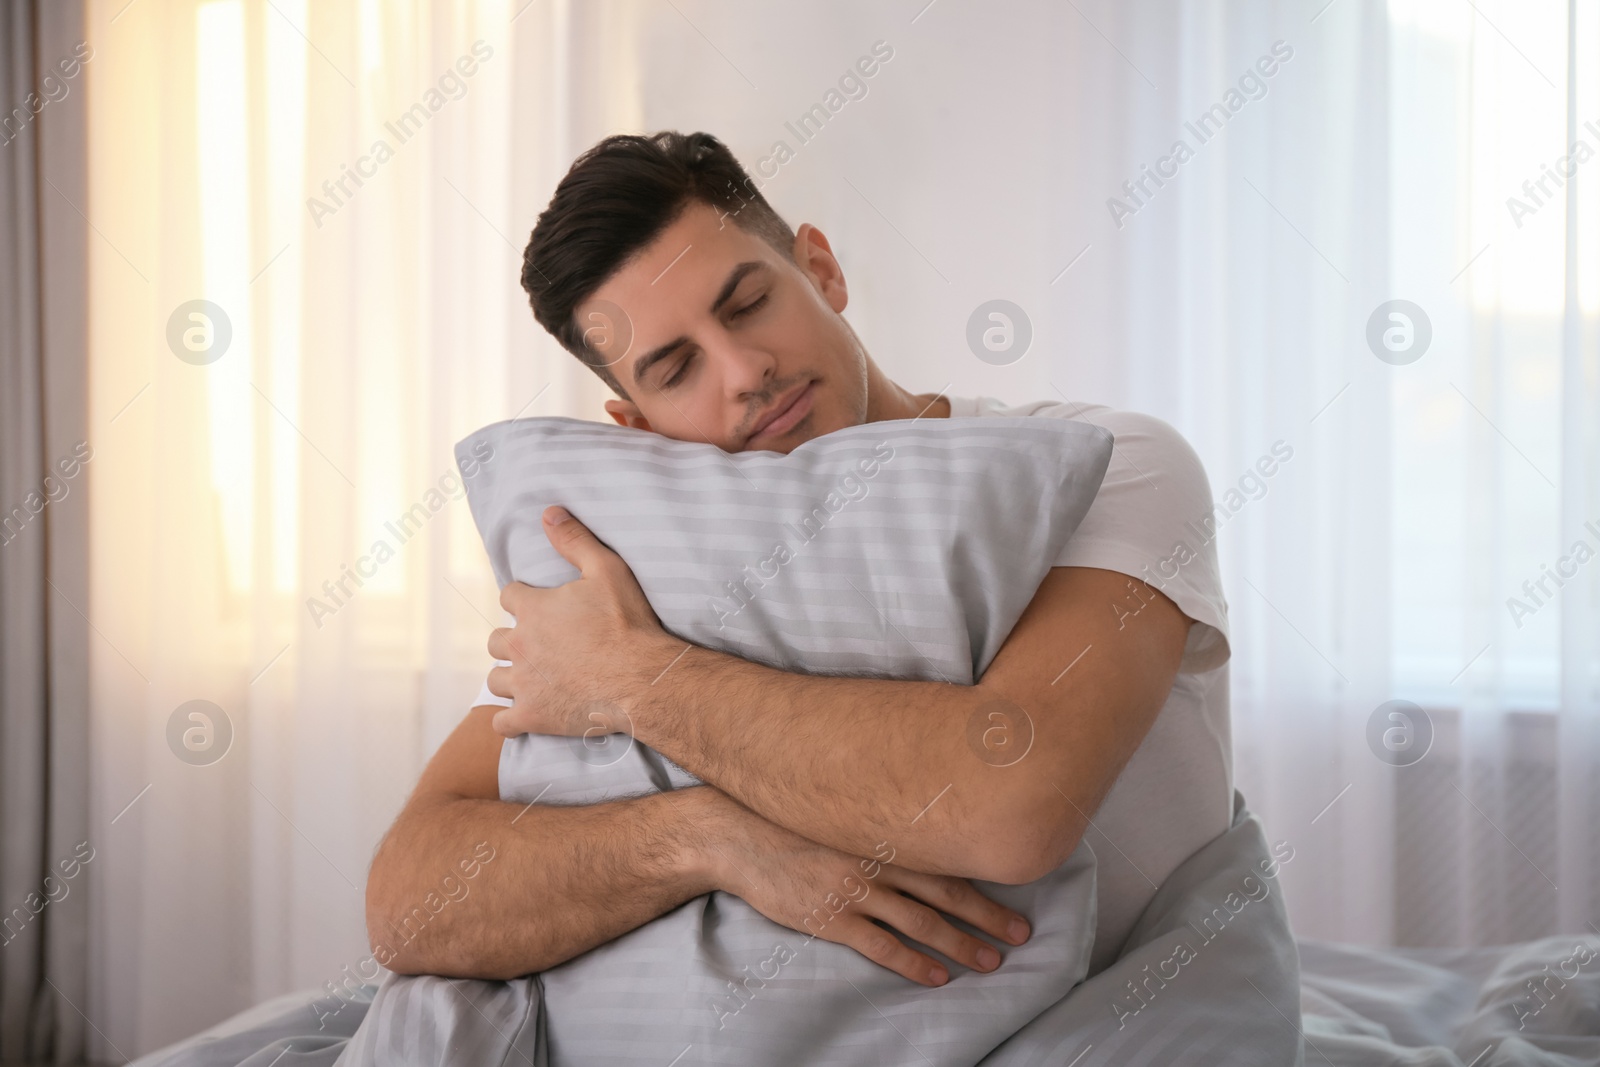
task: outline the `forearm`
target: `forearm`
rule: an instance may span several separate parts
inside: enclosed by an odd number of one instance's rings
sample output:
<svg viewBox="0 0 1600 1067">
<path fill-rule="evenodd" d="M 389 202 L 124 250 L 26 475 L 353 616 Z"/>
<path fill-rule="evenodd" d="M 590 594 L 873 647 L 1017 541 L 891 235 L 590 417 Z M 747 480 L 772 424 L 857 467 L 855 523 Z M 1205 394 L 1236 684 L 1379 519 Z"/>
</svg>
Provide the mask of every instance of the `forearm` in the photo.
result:
<svg viewBox="0 0 1600 1067">
<path fill-rule="evenodd" d="M 489 652 L 509 664 L 490 671 L 490 689 L 513 703 L 494 712 L 493 728 L 507 737 L 525 732 L 586 737 L 594 728 L 595 702 L 626 712 L 631 722 L 615 724 L 779 827 L 842 853 L 864 856 L 886 842 L 912 870 L 1011 882 L 1033 881 L 1068 857 L 1122 769 L 1152 727 L 1174 685 L 1193 620 L 1163 593 L 1122 572 L 1090 567 L 1052 567 L 976 685 L 794 674 L 683 642 L 664 629 L 626 564 L 574 518 L 546 525 L 553 544 L 583 577 L 550 590 L 510 582 L 500 598 L 517 625 L 491 634 Z M 1002 752 L 989 743 L 997 732 L 1017 742 Z"/>
<path fill-rule="evenodd" d="M 513 804 L 494 800 L 439 796 L 417 799 L 403 812 L 380 847 L 368 878 L 367 905 L 369 935 L 379 962 L 396 972 L 506 979 L 554 967 L 642 925 L 715 887 L 709 855 L 732 802 L 712 788 L 700 787 L 579 807 Z M 481 867 L 468 879 L 460 861 L 476 856 Z M 492 860 L 483 863 L 481 842 L 494 851 Z M 465 889 L 442 886 L 447 875 Z"/>
<path fill-rule="evenodd" d="M 985 761 L 969 742 L 969 724 L 997 705 L 1019 713 L 987 688 L 932 682 L 797 675 L 695 645 L 646 688 L 630 711 L 636 736 L 763 817 L 809 839 L 853 855 L 869 855 L 886 840 L 896 851 L 898 864 L 918 871 L 995 879 L 1006 863 L 994 849 L 997 829 L 1010 834 L 1004 857 L 1014 855 L 1015 836 L 1055 824 L 1057 817 L 1029 819 L 1048 783 L 1038 781 L 1033 768 L 1001 767 Z"/>
</svg>

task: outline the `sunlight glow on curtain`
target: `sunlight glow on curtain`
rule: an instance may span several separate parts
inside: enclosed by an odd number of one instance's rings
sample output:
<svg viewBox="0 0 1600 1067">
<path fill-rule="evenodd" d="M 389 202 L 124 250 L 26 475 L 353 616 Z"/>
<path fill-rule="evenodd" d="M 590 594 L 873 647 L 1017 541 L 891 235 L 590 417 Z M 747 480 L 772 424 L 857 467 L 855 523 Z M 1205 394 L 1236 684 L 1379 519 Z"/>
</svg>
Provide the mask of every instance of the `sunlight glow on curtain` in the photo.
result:
<svg viewBox="0 0 1600 1067">
<path fill-rule="evenodd" d="M 1392 5 L 1394 68 L 1410 74 L 1395 84 L 1392 254 L 1397 281 L 1436 271 L 1427 251 L 1448 248 L 1456 257 L 1449 295 L 1436 298 L 1435 341 L 1461 354 L 1428 374 L 1398 380 L 1391 407 L 1396 445 L 1395 552 L 1405 571 L 1395 584 L 1396 684 L 1422 703 L 1451 710 L 1460 745 L 1454 761 L 1427 769 L 1434 789 L 1402 795 L 1396 924 L 1413 943 L 1499 942 L 1585 928 L 1594 921 L 1597 805 L 1592 785 L 1600 756 L 1593 734 L 1600 709 L 1600 570 L 1583 562 L 1600 554 L 1600 454 L 1595 445 L 1600 309 L 1600 78 L 1600 14 L 1591 6 L 1553 1 L 1480 10 L 1431 0 Z"/>
<path fill-rule="evenodd" d="M 454 470 L 453 444 L 481 425 L 519 413 L 596 416 L 605 388 L 537 329 L 518 283 L 521 246 L 552 185 L 579 147 L 637 117 L 625 77 L 565 59 L 574 16 L 566 3 L 467 0 L 334 4 L 296 0 L 112 0 L 92 5 L 92 166 L 92 399 L 98 476 L 93 483 L 94 807 L 105 844 L 97 859 L 90 1015 L 106 1058 L 138 1055 L 277 993 L 321 984 L 368 957 L 362 891 L 369 857 L 427 757 L 466 710 L 489 664 L 483 641 L 499 617 L 496 592 Z M 599 4 L 590 15 L 626 31 L 626 10 Z"/>
<path fill-rule="evenodd" d="M 1311 23 L 1287 15 L 1280 30 L 1316 69 L 1317 85 L 1288 83 L 1266 125 L 1225 145 L 1231 171 L 1226 248 L 1174 239 L 1191 279 L 1220 272 L 1234 289 L 1229 322 L 1185 360 L 1261 400 L 1254 413 L 1233 402 L 1192 416 L 1200 439 L 1238 444 L 1299 409 L 1306 466 L 1222 542 L 1236 639 L 1234 723 L 1240 785 L 1273 829 L 1308 843 L 1285 877 L 1297 930 L 1311 936 L 1415 945 L 1491 944 L 1585 929 L 1596 917 L 1600 680 L 1600 568 L 1574 562 L 1600 550 L 1600 535 L 1583 527 L 1600 513 L 1600 300 L 1600 166 L 1586 163 L 1600 143 L 1582 124 L 1600 113 L 1600 23 L 1593 8 L 1563 2 L 1463 5 L 1435 0 L 1335 5 Z M 1377 358 L 1365 334 L 1379 304 L 1404 298 L 1423 308 L 1433 336 L 1420 358 L 1391 366 Z M 1433 746 L 1418 763 L 1388 768 L 1373 757 L 1377 707 L 1394 699 L 1420 705 Z M 1557 566 L 1572 571 L 1559 585 L 1545 578 Z"/>
</svg>

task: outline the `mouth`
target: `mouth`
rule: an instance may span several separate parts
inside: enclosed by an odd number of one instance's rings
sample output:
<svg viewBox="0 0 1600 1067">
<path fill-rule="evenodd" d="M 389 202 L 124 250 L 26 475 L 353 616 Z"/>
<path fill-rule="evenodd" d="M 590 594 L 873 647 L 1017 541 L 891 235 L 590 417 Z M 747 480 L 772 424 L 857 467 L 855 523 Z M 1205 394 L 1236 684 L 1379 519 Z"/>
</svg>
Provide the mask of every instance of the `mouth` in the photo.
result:
<svg viewBox="0 0 1600 1067">
<path fill-rule="evenodd" d="M 809 381 L 778 401 L 770 411 L 759 419 L 747 440 L 747 444 L 763 437 L 778 437 L 792 429 L 812 410 L 816 381 Z"/>
</svg>

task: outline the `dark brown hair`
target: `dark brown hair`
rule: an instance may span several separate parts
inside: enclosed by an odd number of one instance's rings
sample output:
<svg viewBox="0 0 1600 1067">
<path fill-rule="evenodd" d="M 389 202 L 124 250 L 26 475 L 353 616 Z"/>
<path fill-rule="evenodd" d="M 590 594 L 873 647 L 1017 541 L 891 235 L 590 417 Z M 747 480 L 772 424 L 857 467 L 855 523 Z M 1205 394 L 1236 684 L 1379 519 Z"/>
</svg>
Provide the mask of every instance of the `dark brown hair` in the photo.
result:
<svg viewBox="0 0 1600 1067">
<path fill-rule="evenodd" d="M 664 131 L 649 135 L 616 135 L 605 138 L 578 157 L 558 186 L 548 207 L 540 214 L 525 251 L 521 279 L 537 321 L 626 400 L 628 396 L 604 359 L 585 344 L 574 310 L 622 266 L 676 220 L 690 202 L 702 202 L 724 213 L 741 229 L 760 237 L 791 259 L 794 233 L 771 207 L 730 151 L 712 134 Z"/>
</svg>

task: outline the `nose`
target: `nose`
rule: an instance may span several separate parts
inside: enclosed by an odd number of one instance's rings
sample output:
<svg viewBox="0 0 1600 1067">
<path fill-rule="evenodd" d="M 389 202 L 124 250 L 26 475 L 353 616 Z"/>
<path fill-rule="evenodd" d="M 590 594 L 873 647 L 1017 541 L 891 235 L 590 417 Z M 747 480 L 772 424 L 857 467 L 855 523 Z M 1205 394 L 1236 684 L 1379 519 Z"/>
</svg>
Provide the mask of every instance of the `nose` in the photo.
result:
<svg viewBox="0 0 1600 1067">
<path fill-rule="evenodd" d="M 737 403 L 744 404 L 768 390 L 777 372 L 776 360 L 771 353 L 760 347 L 742 343 L 730 337 L 725 339 L 720 351 L 715 354 L 723 369 L 723 379 L 727 395 Z"/>
</svg>

